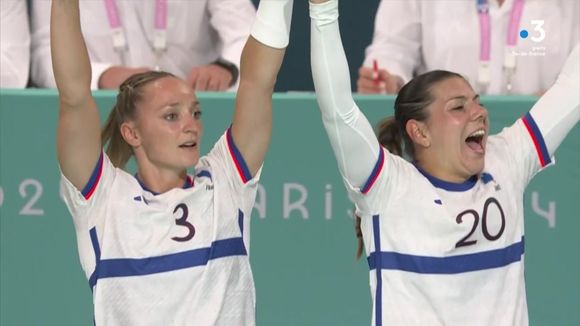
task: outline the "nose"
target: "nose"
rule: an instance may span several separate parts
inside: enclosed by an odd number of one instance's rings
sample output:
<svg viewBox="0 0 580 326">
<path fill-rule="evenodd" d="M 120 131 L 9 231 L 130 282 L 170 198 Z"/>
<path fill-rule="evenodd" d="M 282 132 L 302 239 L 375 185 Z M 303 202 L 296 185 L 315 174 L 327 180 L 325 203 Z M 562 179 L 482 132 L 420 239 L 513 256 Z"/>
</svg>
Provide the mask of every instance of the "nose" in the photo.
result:
<svg viewBox="0 0 580 326">
<path fill-rule="evenodd" d="M 488 113 L 485 107 L 478 103 L 474 102 L 471 106 L 471 112 L 473 121 L 474 120 L 486 120 Z"/>
<path fill-rule="evenodd" d="M 186 114 L 186 116 L 184 120 L 184 123 L 183 128 L 185 132 L 196 133 L 198 133 L 201 127 L 201 122 L 200 120 L 195 118 L 192 114 Z"/>
</svg>

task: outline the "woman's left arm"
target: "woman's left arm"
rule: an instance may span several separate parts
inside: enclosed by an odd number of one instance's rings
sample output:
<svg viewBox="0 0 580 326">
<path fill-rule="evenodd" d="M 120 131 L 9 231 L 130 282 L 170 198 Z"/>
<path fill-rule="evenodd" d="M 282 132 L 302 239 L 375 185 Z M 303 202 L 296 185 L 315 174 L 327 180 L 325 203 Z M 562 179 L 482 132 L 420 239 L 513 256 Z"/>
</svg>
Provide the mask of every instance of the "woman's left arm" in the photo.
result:
<svg viewBox="0 0 580 326">
<path fill-rule="evenodd" d="M 537 102 L 530 111 L 523 119 L 528 129 L 532 132 L 536 127 L 543 137 L 548 155 L 552 156 L 565 137 L 580 119 L 580 45 L 579 43 L 569 55 L 555 83 Z"/>
</svg>

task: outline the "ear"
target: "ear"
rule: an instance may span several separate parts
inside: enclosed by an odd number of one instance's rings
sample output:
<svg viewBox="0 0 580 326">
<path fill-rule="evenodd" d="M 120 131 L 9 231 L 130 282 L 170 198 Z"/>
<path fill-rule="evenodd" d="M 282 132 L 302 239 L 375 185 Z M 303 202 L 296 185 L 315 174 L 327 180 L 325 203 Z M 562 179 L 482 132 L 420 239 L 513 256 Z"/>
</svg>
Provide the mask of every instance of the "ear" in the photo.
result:
<svg viewBox="0 0 580 326">
<path fill-rule="evenodd" d="M 140 144 L 141 139 L 137 130 L 134 122 L 132 121 L 128 121 L 130 122 L 123 122 L 120 127 L 120 131 L 123 138 L 131 147 L 138 147 Z"/>
<path fill-rule="evenodd" d="M 431 140 L 429 132 L 427 125 L 423 122 L 411 119 L 406 122 L 406 131 L 412 141 L 415 145 L 420 147 L 427 148 L 431 146 Z"/>
</svg>

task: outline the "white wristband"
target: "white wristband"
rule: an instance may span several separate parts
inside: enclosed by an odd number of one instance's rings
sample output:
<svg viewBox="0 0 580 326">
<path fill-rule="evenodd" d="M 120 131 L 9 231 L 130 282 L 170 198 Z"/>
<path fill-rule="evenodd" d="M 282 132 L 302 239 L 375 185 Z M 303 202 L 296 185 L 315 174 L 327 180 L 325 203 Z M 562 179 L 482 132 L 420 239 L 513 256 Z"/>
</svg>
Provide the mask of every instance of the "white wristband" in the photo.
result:
<svg viewBox="0 0 580 326">
<path fill-rule="evenodd" d="M 289 42 L 289 37 L 293 4 L 293 0 L 260 0 L 256 16 L 256 18 L 252 27 L 251 34 L 256 40 L 268 46 L 275 48 L 285 48 Z"/>
</svg>

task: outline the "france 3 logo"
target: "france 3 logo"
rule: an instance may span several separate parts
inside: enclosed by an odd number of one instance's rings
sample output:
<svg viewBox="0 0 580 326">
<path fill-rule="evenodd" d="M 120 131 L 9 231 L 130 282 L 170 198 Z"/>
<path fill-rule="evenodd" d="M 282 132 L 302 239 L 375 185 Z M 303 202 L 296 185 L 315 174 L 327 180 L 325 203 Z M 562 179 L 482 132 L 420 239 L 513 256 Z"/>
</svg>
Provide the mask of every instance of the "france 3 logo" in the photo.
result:
<svg viewBox="0 0 580 326">
<path fill-rule="evenodd" d="M 544 27 L 544 20 L 531 20 L 531 22 L 530 22 L 533 27 L 533 32 L 534 34 L 530 36 L 530 34 L 527 29 L 522 29 L 519 33 L 520 38 L 522 39 L 526 39 L 529 37 L 530 40 L 536 43 L 540 43 L 541 42 L 545 39 L 546 35 L 546 33 Z"/>
<path fill-rule="evenodd" d="M 518 56 L 546 56 L 546 47 L 541 44 L 546 38 L 546 31 L 544 27 L 544 20 L 531 20 L 529 23 L 529 28 L 523 28 L 519 31 L 519 35 L 520 39 L 518 43 L 520 44 L 519 49 L 521 51 L 514 51 L 514 54 Z"/>
</svg>

